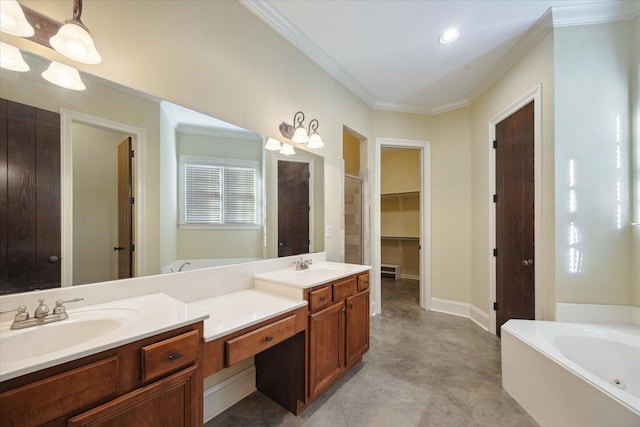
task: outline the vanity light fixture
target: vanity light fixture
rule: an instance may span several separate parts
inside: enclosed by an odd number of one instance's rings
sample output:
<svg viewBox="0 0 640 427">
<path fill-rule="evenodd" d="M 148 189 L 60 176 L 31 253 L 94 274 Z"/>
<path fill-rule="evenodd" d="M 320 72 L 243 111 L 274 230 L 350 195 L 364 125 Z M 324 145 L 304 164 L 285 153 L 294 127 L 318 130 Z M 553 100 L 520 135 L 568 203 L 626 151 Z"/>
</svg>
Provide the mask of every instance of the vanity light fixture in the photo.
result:
<svg viewBox="0 0 640 427">
<path fill-rule="evenodd" d="M 281 154 L 289 156 L 295 154 L 295 152 L 294 148 L 290 144 L 284 143 L 283 145 L 282 143 L 282 148 L 280 151 Z"/>
<path fill-rule="evenodd" d="M 10 70 L 20 72 L 24 72 L 29 71 L 30 67 L 24 60 L 20 51 L 17 47 L 7 44 L 3 42 L 0 42 L 0 67 Z"/>
<path fill-rule="evenodd" d="M 265 146 L 265 149 L 273 151 L 278 151 L 282 149 L 282 144 L 276 139 L 272 138 L 268 138 L 267 142 Z"/>
<path fill-rule="evenodd" d="M 13 35 L 21 37 L 29 37 L 33 36 L 35 32 L 34 29 L 27 20 L 21 7 L 17 2 L 17 0 L 0 0 L 0 31 Z"/>
<path fill-rule="evenodd" d="M 55 36 L 51 37 L 49 41 L 51 46 L 58 52 L 67 57 L 76 61 L 87 64 L 96 64 L 100 63 L 102 59 L 96 48 L 87 28 L 81 21 L 82 7 L 82 0 L 74 0 L 73 13 L 73 18 L 66 21 L 60 28 Z"/>
<path fill-rule="evenodd" d="M 314 119 L 309 123 L 309 141 L 307 147 L 311 149 L 316 149 L 323 148 L 324 144 L 320 136 L 317 132 L 317 127 L 318 129 L 319 124 L 318 120 Z"/>
<path fill-rule="evenodd" d="M 305 116 L 303 112 L 299 111 L 294 116 L 293 125 L 284 122 L 280 124 L 279 129 L 282 135 L 293 142 L 301 144 L 308 144 L 308 148 L 315 149 L 323 147 L 324 145 L 320 136 L 317 131 L 319 124 L 318 120 L 314 119 L 310 121 L 308 133 L 303 124 Z"/>
<path fill-rule="evenodd" d="M 42 77 L 46 80 L 61 87 L 68 89 L 81 91 L 87 89 L 81 79 L 77 69 L 74 68 L 67 65 L 52 61 L 47 70 L 42 73 Z"/>
<path fill-rule="evenodd" d="M 453 28 L 446 31 L 439 37 L 438 41 L 439 43 L 444 45 L 449 44 L 454 42 L 460 37 L 460 33 L 457 29 Z"/>
</svg>

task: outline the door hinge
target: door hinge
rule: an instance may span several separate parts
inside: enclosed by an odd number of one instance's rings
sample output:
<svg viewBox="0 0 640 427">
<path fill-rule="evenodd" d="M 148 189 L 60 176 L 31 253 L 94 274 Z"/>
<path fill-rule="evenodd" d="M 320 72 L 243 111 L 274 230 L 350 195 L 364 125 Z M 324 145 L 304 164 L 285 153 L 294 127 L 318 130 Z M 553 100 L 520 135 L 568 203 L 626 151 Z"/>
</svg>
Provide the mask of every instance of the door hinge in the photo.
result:
<svg viewBox="0 0 640 427">
<path fill-rule="evenodd" d="M 498 310 L 498 304 L 499 303 L 495 302 L 493 304 L 493 310 L 496 311 Z"/>
<path fill-rule="evenodd" d="M 134 252 L 135 250 L 135 246 L 133 243 L 130 247 L 131 252 Z"/>
<path fill-rule="evenodd" d="M 493 198 L 493 202 L 496 203 L 497 203 L 498 198 L 496 193 L 495 195 L 494 193 Z"/>
<path fill-rule="evenodd" d="M 496 257 L 497 257 L 498 252 L 497 248 L 494 248 L 493 251 L 493 256 Z"/>
<path fill-rule="evenodd" d="M 497 147 L 497 140 L 494 140 L 493 143 L 493 148 L 496 149 Z"/>
<path fill-rule="evenodd" d="M 132 150 L 130 150 L 129 154 L 130 158 L 134 158 L 134 151 Z"/>
<path fill-rule="evenodd" d="M 134 197 L 130 197 L 130 204 L 135 204 L 135 199 Z"/>
</svg>

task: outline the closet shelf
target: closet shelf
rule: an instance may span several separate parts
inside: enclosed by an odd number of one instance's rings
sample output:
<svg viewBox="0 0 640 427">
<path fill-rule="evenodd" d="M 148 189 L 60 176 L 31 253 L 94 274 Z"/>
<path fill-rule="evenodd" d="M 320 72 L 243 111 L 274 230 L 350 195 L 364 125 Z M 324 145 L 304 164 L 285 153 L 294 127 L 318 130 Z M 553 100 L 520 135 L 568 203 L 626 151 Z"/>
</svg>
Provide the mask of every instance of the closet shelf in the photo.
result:
<svg viewBox="0 0 640 427">
<path fill-rule="evenodd" d="M 395 236 L 383 235 L 382 234 L 381 239 L 386 240 L 400 240 L 415 241 L 419 241 L 420 239 L 419 237 L 415 236 Z"/>
</svg>

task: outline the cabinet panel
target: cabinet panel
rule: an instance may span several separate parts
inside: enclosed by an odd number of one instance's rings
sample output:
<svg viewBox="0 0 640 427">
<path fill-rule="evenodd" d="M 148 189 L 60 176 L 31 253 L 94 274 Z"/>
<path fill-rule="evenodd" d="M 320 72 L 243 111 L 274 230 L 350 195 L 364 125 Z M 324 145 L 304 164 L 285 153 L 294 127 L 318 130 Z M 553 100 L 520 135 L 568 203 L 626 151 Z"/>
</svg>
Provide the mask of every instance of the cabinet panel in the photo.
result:
<svg viewBox="0 0 640 427">
<path fill-rule="evenodd" d="M 119 356 L 114 356 L 98 362 L 79 368 L 5 392 L 0 395 L 0 419 L 3 425 L 12 426 L 39 425 L 96 402 L 116 396 L 119 390 Z"/>
<path fill-rule="evenodd" d="M 369 348 L 369 291 L 347 298 L 346 306 L 346 352 L 347 366 L 351 366 L 359 361 Z"/>
<path fill-rule="evenodd" d="M 198 330 L 189 332 L 142 348 L 142 378 L 144 382 L 158 377 L 186 366 L 192 363 L 198 358 L 198 354 L 200 339 Z"/>
<path fill-rule="evenodd" d="M 358 276 L 357 281 L 357 292 L 361 292 L 366 290 L 369 289 L 369 273 L 365 273 L 367 274 L 362 274 Z"/>
<path fill-rule="evenodd" d="M 309 388 L 309 393 L 312 398 L 329 386 L 342 372 L 344 365 L 344 318 L 343 314 L 344 302 L 340 302 L 309 316 Z"/>
<path fill-rule="evenodd" d="M 198 391 L 197 382 L 197 366 L 192 366 L 169 377 L 162 379 L 151 384 L 68 420 L 68 426 L 73 427 L 95 426 L 108 427 L 135 426 L 169 426 L 173 427 L 186 426 L 196 426 L 198 422 L 196 414 L 197 404 L 195 400 Z"/>
</svg>

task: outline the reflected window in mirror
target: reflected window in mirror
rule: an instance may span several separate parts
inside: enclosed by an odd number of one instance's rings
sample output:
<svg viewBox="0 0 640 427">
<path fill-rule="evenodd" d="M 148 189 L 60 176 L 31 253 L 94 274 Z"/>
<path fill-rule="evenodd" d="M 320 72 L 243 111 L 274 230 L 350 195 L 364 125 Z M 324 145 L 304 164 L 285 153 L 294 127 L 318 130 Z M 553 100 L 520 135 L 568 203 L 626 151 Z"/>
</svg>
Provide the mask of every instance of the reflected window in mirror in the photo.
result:
<svg viewBox="0 0 640 427">
<path fill-rule="evenodd" d="M 231 228 L 239 226 L 261 226 L 261 219 L 259 214 L 262 210 L 260 192 L 260 176 L 259 163 L 254 161 L 190 156 L 180 156 L 179 169 L 179 175 L 184 180 L 179 186 L 181 193 L 180 197 L 181 207 L 180 223 L 184 225 L 223 226 Z"/>
</svg>

